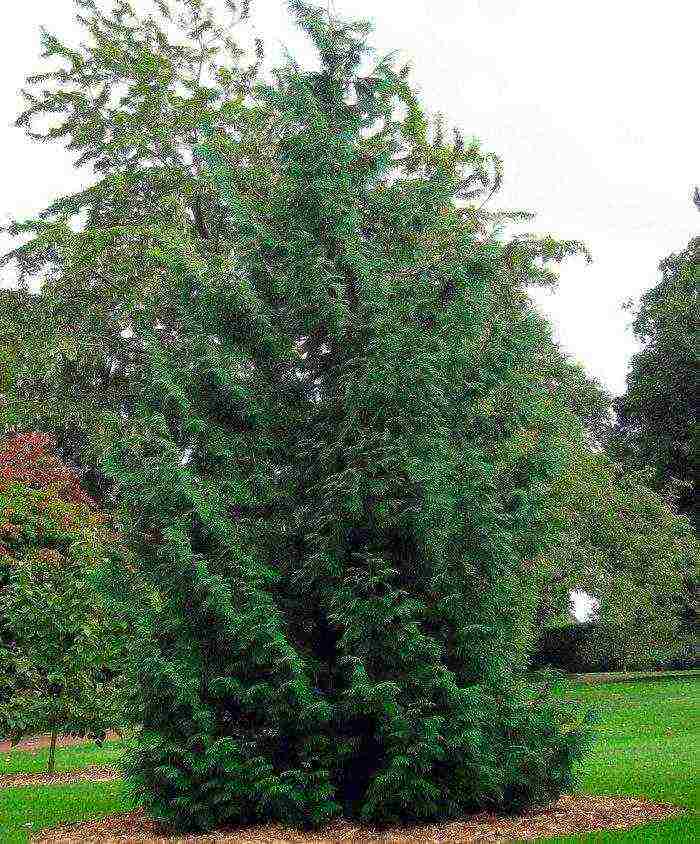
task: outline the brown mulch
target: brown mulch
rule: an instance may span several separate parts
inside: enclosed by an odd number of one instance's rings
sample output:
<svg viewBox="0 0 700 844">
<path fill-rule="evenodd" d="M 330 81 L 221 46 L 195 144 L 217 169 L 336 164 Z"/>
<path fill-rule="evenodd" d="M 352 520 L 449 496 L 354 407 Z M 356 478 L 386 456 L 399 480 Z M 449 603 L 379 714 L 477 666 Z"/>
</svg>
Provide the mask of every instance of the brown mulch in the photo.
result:
<svg viewBox="0 0 700 844">
<path fill-rule="evenodd" d="M 574 834 L 605 829 L 622 829 L 685 813 L 685 808 L 624 797 L 564 796 L 552 805 L 517 817 L 505 817 L 483 812 L 464 821 L 382 830 L 358 826 L 345 821 L 338 821 L 318 832 L 304 832 L 275 825 L 268 825 L 224 830 L 204 835 L 169 836 L 140 811 L 117 815 L 77 825 L 61 827 L 45 831 L 32 839 L 33 844 L 126 844 L 130 842 L 146 842 L 153 844 L 204 844 L 217 842 L 227 844 L 357 844 L 361 842 L 376 842 L 380 844 L 458 844 L 466 842 L 493 842 Z"/>
<path fill-rule="evenodd" d="M 0 740 L 0 753 L 4 753 L 15 750 L 24 751 L 34 751 L 49 748 L 51 743 L 51 738 L 50 734 L 46 734 L 24 738 L 18 744 L 14 745 L 8 740 Z M 57 742 L 57 749 L 70 746 L 89 744 L 89 739 L 72 736 L 59 736 Z M 108 741 L 114 741 L 119 739 L 118 733 L 108 732 L 106 739 Z"/>
<path fill-rule="evenodd" d="M 116 769 L 106 766 L 90 766 L 76 770 L 59 771 L 52 774 L 47 772 L 0 774 L 0 788 L 35 786 L 58 785 L 84 781 L 103 782 L 118 779 L 121 775 Z"/>
</svg>

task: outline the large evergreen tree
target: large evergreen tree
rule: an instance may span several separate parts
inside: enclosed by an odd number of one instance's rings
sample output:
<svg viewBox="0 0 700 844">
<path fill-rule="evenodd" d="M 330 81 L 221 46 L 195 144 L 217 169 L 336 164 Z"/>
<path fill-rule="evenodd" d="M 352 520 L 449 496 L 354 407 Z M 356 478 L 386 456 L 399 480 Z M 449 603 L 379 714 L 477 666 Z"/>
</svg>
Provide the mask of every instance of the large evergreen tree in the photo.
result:
<svg viewBox="0 0 700 844">
<path fill-rule="evenodd" d="M 551 376 L 549 327 L 533 308 L 523 286 L 553 279 L 547 262 L 578 250 L 577 244 L 525 237 L 507 241 L 481 205 L 500 180 L 498 162 L 458 135 L 448 142 L 439 123 L 431 130 L 406 77 L 385 59 L 369 66 L 368 24 L 339 22 L 313 7 L 294 1 L 293 10 L 319 50 L 320 69 L 311 73 L 290 62 L 268 82 L 195 116 L 187 137 L 198 157 L 164 186 L 140 190 L 164 170 L 138 164 L 102 137 L 98 145 L 104 181 L 15 230 L 37 235 L 14 253 L 25 275 L 50 267 L 40 302 L 49 315 L 53 356 L 39 373 L 23 375 L 15 399 L 32 404 L 37 384 L 70 385 L 65 405 L 76 410 L 64 439 L 110 479 L 143 570 L 160 597 L 143 621 L 144 648 L 135 667 L 143 699 L 142 730 L 130 771 L 151 813 L 176 825 L 198 828 L 267 817 L 318 824 L 337 814 L 380 820 L 452 817 L 486 805 L 511 810 L 555 796 L 568 784 L 582 733 L 564 726 L 554 701 L 535 697 L 519 679 L 536 598 L 531 565 L 552 538 L 546 505 L 549 485 L 564 463 L 566 442 L 583 432 Z M 147 99 L 162 91 L 146 46 L 135 44 L 123 4 L 111 37 L 146 55 L 133 88 Z M 84 151 L 95 137 L 82 105 L 65 132 Z M 85 59 L 52 41 L 84 83 Z M 73 230 L 68 218 L 87 208 L 89 217 Z M 18 407 L 17 420 L 42 411 Z M 192 193 L 177 181 L 186 172 Z"/>
</svg>

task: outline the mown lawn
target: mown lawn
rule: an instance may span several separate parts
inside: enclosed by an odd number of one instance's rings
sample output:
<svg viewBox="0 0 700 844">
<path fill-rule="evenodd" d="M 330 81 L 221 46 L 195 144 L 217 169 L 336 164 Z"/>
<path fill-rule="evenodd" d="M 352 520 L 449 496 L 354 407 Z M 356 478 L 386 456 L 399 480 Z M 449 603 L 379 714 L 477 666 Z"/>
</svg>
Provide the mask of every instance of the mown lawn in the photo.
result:
<svg viewBox="0 0 700 844">
<path fill-rule="evenodd" d="M 10 788 L 0 790 L 0 843 L 5 844 L 26 844 L 31 833 L 35 833 L 42 829 L 68 823 L 84 821 L 96 817 L 130 810 L 133 806 L 123 792 L 123 782 L 114 781 L 95 783 L 88 782 L 57 786 Z"/>
<path fill-rule="evenodd" d="M 124 746 L 122 742 L 116 741 L 109 741 L 98 747 L 93 743 L 82 745 L 78 745 L 57 749 L 55 762 L 56 772 L 77 770 L 90 766 L 106 766 L 116 764 L 123 751 Z M 47 771 L 48 758 L 49 752 L 47 748 L 35 751 L 23 751 L 13 750 L 0 754 L 0 775 L 23 772 L 28 773 L 38 773 Z"/>
<path fill-rule="evenodd" d="M 91 782 L 42 787 L 32 786 L 17 788 L 0 789 L 0 844 L 26 844 L 30 834 L 47 827 L 86 820 L 98 816 L 127 811 L 133 807 L 124 792 L 123 782 Z M 123 752 L 124 743 L 106 741 L 101 748 L 92 743 L 57 749 L 56 757 L 56 772 L 77 770 L 90 766 L 103 766 L 115 764 Z M 43 749 L 38 751 L 12 751 L 0 754 L 0 774 L 46 772 L 49 750 Z"/>
<path fill-rule="evenodd" d="M 700 839 L 700 680 L 676 680 L 596 685 L 567 685 L 561 694 L 590 704 L 598 713 L 598 738 L 584 763 L 579 792 L 639 796 L 689 807 L 690 814 L 680 819 L 647 825 L 623 832 L 603 833 L 545 840 L 549 842 L 609 843 L 616 842 L 696 842 Z M 51 826 L 129 810 L 131 805 L 119 781 L 44 787 L 0 789 L 0 843 L 5 844 L 26 844 L 30 832 Z M 113 764 L 119 753 L 119 743 L 108 743 L 102 748 L 91 746 L 67 748 L 57 752 L 57 770 L 70 770 L 90 765 Z M 0 756 L 0 773 L 44 770 L 47 751 L 35 753 L 14 751 Z"/>
<path fill-rule="evenodd" d="M 587 703 L 597 712 L 597 740 L 583 764 L 581 783 L 577 790 L 586 793 L 637 796 L 688 807 L 691 814 L 682 818 L 638 827 L 625 831 L 546 839 L 550 842 L 616 842 L 698 842 L 700 836 L 700 679 L 663 681 L 570 686 L 564 690 L 565 696 Z"/>
</svg>

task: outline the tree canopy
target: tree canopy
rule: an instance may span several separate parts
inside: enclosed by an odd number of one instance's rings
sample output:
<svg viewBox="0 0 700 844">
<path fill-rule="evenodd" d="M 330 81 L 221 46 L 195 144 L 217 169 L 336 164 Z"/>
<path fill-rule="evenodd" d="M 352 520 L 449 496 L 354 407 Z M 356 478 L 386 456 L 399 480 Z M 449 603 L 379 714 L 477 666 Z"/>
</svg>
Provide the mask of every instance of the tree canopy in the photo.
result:
<svg viewBox="0 0 700 844">
<path fill-rule="evenodd" d="M 615 403 L 617 419 L 610 441 L 611 452 L 627 465 L 636 468 L 650 466 L 654 469 L 653 481 L 657 488 L 673 491 L 674 482 L 680 484 L 675 492 L 680 509 L 689 516 L 697 528 L 699 524 L 698 466 L 700 462 L 700 432 L 698 419 L 700 388 L 700 364 L 698 339 L 700 335 L 698 291 L 700 283 L 700 238 L 694 238 L 683 251 L 667 256 L 659 263 L 660 280 L 642 296 L 634 311 L 633 330 L 642 347 L 632 360 L 628 375 L 626 391 Z"/>
<path fill-rule="evenodd" d="M 223 136 L 240 138 L 235 179 L 246 192 L 254 191 L 275 145 L 263 112 L 256 112 L 257 128 L 240 139 L 241 116 L 251 122 L 254 112 L 244 106 L 261 69 L 263 44 L 256 40 L 249 63 L 230 26 L 250 16 L 249 3 L 225 2 L 231 18 L 222 24 L 202 0 L 153 1 L 151 14 L 140 18 L 130 3 L 119 0 L 107 11 L 95 0 L 75 0 L 87 39 L 77 47 L 66 46 L 54 33 L 42 33 L 42 58 L 63 66 L 29 76 L 24 94 L 28 105 L 15 122 L 38 142 L 63 142 L 76 153 L 76 166 L 91 165 L 94 181 L 75 195 L 60 197 L 34 219 L 12 222 L 6 229 L 11 236 L 27 241 L 1 258 L 17 265 L 20 290 L 0 291 L 0 321 L 4 329 L 0 360 L 13 358 L 14 391 L 7 410 L 11 426 L 52 431 L 65 458 L 82 470 L 84 487 L 99 497 L 106 493 L 96 454 L 104 456 L 106 442 L 133 413 L 141 385 L 144 332 L 160 325 L 165 332 L 177 330 L 168 286 L 133 268 L 132 242 L 111 251 L 109 264 L 99 264 L 104 236 L 117 235 L 120 226 L 151 225 L 175 219 L 192 237 L 197 253 L 222 271 L 232 246 L 228 215 L 193 149 L 212 126 Z M 499 156 L 482 152 L 476 142 L 459 139 L 470 166 L 462 213 L 476 230 L 502 228 L 509 219 L 529 219 L 527 212 L 492 212 L 484 202 L 498 191 L 503 173 Z M 525 235 L 510 240 L 503 267 L 522 284 L 552 284 L 556 278 L 551 263 L 582 249 L 581 244 Z M 416 105 L 404 121 L 417 146 L 426 146 L 427 119 Z M 92 420 L 110 408 L 110 430 L 96 428 Z M 47 116 L 54 125 L 50 130 L 39 128 Z M 38 283 L 42 296 L 33 295 Z"/>
<path fill-rule="evenodd" d="M 685 623 L 693 612 L 687 585 L 696 584 L 700 563 L 700 543 L 688 519 L 680 514 L 649 485 L 648 473 L 625 471 L 603 451 L 593 452 L 584 443 L 572 444 L 569 461 L 551 486 L 551 520 L 559 525 L 556 542 L 546 549 L 538 566 L 543 582 L 539 621 L 544 626 L 562 621 L 572 590 L 582 590 L 596 600 L 594 634 L 587 637 L 590 653 L 583 654 L 590 664 L 602 663 L 619 668 L 652 667 L 687 648 Z"/>
</svg>

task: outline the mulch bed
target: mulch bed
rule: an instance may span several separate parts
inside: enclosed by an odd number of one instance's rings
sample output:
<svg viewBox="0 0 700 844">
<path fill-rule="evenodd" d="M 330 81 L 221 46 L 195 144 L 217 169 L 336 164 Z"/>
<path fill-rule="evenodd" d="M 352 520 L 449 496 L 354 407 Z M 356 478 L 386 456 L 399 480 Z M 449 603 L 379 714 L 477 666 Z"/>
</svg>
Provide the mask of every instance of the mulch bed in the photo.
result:
<svg viewBox="0 0 700 844">
<path fill-rule="evenodd" d="M 78 770 L 59 771 L 52 774 L 45 772 L 0 774 L 0 788 L 35 786 L 58 785 L 84 781 L 101 782 L 118 779 L 122 775 L 113 768 L 105 766 L 89 766 Z"/>
<path fill-rule="evenodd" d="M 22 739 L 19 743 L 13 746 L 9 740 L 0 740 L 0 753 L 5 753 L 16 750 L 21 751 L 34 751 L 49 748 L 51 743 L 51 738 L 50 734 L 45 734 Z M 82 738 L 73 736 L 59 736 L 57 743 L 57 750 L 64 747 L 89 744 L 91 739 Z M 119 740 L 119 735 L 113 732 L 109 732 L 106 737 L 106 740 L 110 741 Z"/>
<path fill-rule="evenodd" d="M 224 830 L 204 835 L 169 836 L 140 811 L 111 816 L 86 823 L 48 830 L 31 839 L 34 844 L 126 844 L 130 842 L 148 842 L 152 844 L 201 844 L 217 842 L 227 844 L 359 844 L 364 841 L 380 844 L 458 844 L 466 842 L 493 842 L 575 834 L 604 829 L 622 829 L 682 814 L 685 808 L 624 797 L 564 796 L 552 805 L 515 817 L 505 817 L 483 812 L 464 821 L 382 830 L 358 826 L 345 821 L 338 821 L 318 832 L 306 832 L 269 825 Z"/>
<path fill-rule="evenodd" d="M 690 669 L 686 670 L 679 670 L 635 672 L 610 672 L 570 673 L 566 675 L 568 679 L 575 682 L 587 684 L 594 684 L 651 682 L 669 680 L 700 680 L 700 670 Z"/>
</svg>

